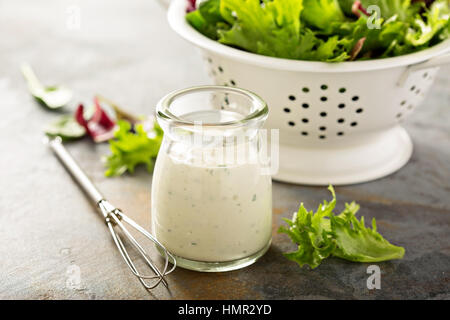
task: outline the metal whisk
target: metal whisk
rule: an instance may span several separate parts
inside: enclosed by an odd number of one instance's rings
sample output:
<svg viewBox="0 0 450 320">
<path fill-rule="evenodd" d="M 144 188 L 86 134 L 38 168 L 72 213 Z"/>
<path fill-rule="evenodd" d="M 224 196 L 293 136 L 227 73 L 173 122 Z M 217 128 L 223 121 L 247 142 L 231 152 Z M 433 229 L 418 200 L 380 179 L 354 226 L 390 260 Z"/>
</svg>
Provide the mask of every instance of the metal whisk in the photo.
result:
<svg viewBox="0 0 450 320">
<path fill-rule="evenodd" d="M 114 206 L 108 202 L 89 179 L 63 145 L 60 137 L 45 140 L 56 155 L 80 186 L 100 210 L 104 218 L 108 228 L 118 249 L 126 263 L 132 272 L 147 289 L 153 289 L 162 282 L 167 288 L 168 284 L 164 277 L 176 268 L 176 261 L 172 254 L 155 238 L 148 232 Z M 165 259 L 164 267 L 162 271 L 158 269 L 144 249 L 128 230 L 125 226 L 123 222 L 134 228 L 155 244 Z M 153 272 L 153 275 L 145 275 L 140 273 L 125 247 L 121 236 L 117 229 L 119 229 L 130 242 Z M 174 265 L 168 270 L 169 259 Z"/>
</svg>

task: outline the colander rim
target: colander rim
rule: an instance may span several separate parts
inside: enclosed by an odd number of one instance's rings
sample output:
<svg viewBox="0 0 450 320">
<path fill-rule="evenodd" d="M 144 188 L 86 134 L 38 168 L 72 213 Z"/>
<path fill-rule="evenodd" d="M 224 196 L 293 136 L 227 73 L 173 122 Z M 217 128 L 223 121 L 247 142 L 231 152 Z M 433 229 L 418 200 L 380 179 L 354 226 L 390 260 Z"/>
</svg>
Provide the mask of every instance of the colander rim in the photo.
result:
<svg viewBox="0 0 450 320">
<path fill-rule="evenodd" d="M 170 26 L 179 36 L 205 50 L 242 62 L 266 68 L 292 71 L 337 73 L 342 72 L 356 72 L 387 69 L 417 64 L 428 60 L 434 57 L 450 52 L 450 38 L 430 48 L 416 52 L 396 57 L 359 61 L 335 62 L 331 63 L 315 61 L 307 61 L 295 60 L 265 56 L 245 51 L 222 44 L 205 36 L 193 28 L 185 19 L 186 7 L 186 0 L 172 0 L 167 15 L 168 21 Z"/>
</svg>

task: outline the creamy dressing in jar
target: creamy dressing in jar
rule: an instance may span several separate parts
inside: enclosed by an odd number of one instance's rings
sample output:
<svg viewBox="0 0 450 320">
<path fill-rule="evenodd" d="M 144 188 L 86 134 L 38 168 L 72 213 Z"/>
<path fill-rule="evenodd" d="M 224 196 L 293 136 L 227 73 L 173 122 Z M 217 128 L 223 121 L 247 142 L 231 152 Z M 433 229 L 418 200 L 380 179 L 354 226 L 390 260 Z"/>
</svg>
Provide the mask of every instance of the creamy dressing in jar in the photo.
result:
<svg viewBox="0 0 450 320">
<path fill-rule="evenodd" d="M 156 237 L 173 254 L 192 260 L 218 262 L 239 259 L 253 254 L 263 249 L 267 245 L 271 238 L 272 212 L 271 177 L 260 173 L 261 167 L 257 164 L 253 164 L 209 166 L 200 166 L 178 161 L 164 152 L 158 156 L 156 174 L 153 181 L 157 186 L 153 191 L 153 230 Z"/>
<path fill-rule="evenodd" d="M 154 236 L 176 257 L 178 265 L 189 269 L 205 271 L 223 271 L 236 269 L 252 263 L 266 251 L 270 245 L 272 229 L 272 199 L 271 176 L 264 169 L 267 164 L 261 163 L 259 156 L 259 141 L 257 135 L 253 134 L 242 140 L 223 140 L 211 139 L 223 134 L 229 138 L 237 135 L 236 131 L 230 130 L 227 124 L 237 122 L 239 126 L 238 132 L 242 133 L 246 128 L 242 113 L 235 111 L 232 106 L 231 110 L 216 109 L 200 110 L 183 113 L 183 121 L 201 121 L 208 132 L 208 137 L 199 143 L 190 143 L 188 138 L 198 129 L 174 127 L 185 129 L 168 132 L 169 127 L 164 127 L 164 121 L 158 119 L 165 132 L 163 143 L 159 152 L 154 171 L 152 186 L 152 224 Z M 219 87 L 207 87 L 242 92 L 246 91 Z M 265 116 L 258 120 L 262 124 Z M 226 99 L 233 99 L 226 95 Z"/>
</svg>

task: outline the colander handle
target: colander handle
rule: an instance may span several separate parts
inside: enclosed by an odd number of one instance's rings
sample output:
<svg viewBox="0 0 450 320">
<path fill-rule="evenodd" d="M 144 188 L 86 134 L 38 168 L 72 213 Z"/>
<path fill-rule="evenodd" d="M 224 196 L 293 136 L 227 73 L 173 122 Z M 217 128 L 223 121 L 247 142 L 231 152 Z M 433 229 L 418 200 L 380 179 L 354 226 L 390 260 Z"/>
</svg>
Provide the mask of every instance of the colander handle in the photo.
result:
<svg viewBox="0 0 450 320">
<path fill-rule="evenodd" d="M 401 76 L 398 82 L 398 86 L 403 86 L 411 73 L 419 71 L 425 69 L 436 67 L 447 64 L 450 64 L 450 52 L 446 53 L 430 59 L 424 62 L 419 63 L 408 66 L 404 73 Z"/>
</svg>

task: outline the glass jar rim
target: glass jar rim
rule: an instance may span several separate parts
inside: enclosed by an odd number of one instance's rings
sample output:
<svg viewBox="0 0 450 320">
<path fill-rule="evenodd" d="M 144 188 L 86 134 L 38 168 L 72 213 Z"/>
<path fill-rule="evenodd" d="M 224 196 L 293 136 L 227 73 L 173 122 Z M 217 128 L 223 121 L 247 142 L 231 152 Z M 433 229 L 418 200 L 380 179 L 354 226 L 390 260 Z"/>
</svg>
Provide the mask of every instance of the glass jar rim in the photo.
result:
<svg viewBox="0 0 450 320">
<path fill-rule="evenodd" d="M 194 92 L 203 92 L 216 90 L 218 91 L 241 94 L 245 96 L 251 100 L 253 104 L 257 105 L 257 109 L 241 119 L 230 121 L 220 122 L 202 123 L 201 126 L 214 127 L 232 127 L 245 125 L 249 122 L 261 120 L 265 120 L 268 114 L 268 107 L 265 101 L 260 97 L 254 93 L 245 89 L 227 86 L 211 85 L 204 85 L 202 86 L 197 86 L 176 90 L 166 95 L 157 103 L 156 110 L 156 116 L 162 120 L 167 121 L 174 125 L 191 126 L 199 125 L 196 121 L 188 120 L 175 115 L 169 110 L 172 102 L 178 97 Z"/>
</svg>

